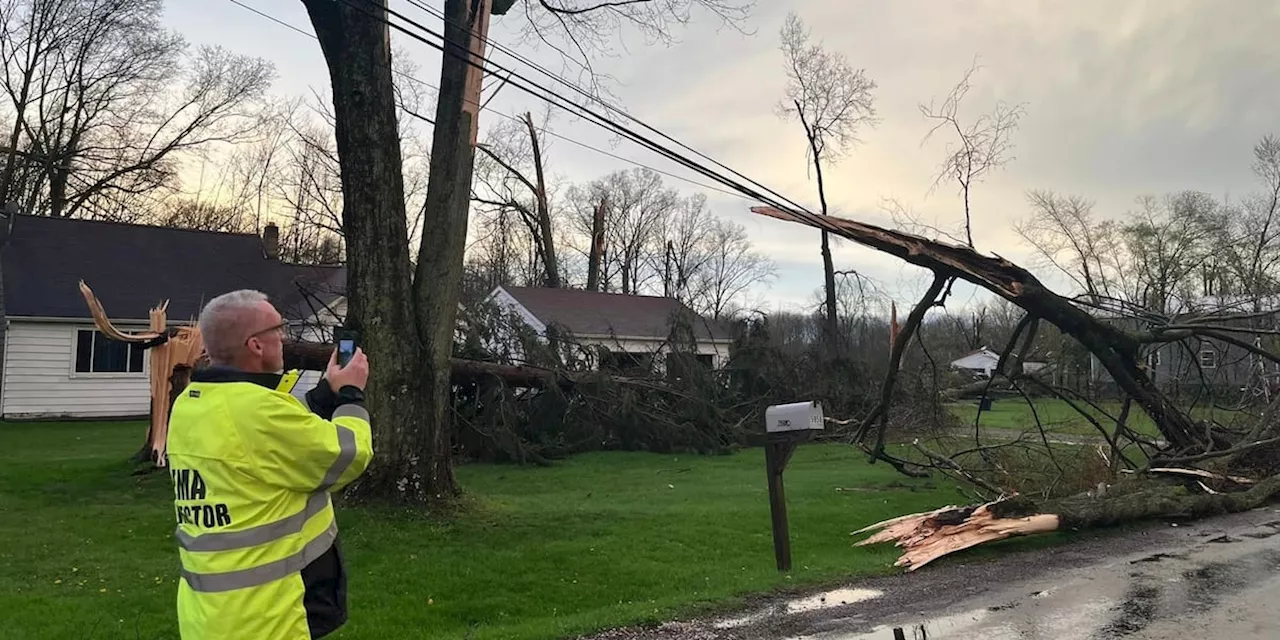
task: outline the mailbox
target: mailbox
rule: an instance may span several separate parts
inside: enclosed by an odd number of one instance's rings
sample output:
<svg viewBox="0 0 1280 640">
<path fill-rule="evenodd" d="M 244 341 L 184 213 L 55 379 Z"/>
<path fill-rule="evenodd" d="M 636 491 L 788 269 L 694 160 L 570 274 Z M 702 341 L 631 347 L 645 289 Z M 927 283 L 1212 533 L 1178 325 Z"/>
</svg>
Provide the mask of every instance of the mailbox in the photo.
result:
<svg viewBox="0 0 1280 640">
<path fill-rule="evenodd" d="M 770 406 L 766 410 L 766 433 L 781 433 L 797 431 L 818 430 L 824 430 L 824 417 L 821 403 L 817 401 L 812 401 Z"/>
<path fill-rule="evenodd" d="M 767 438 L 765 446 L 765 453 L 776 565 L 779 571 L 791 571 L 791 553 L 782 475 L 788 461 L 798 445 L 810 438 L 815 431 L 822 431 L 825 426 L 822 405 L 817 401 L 768 406 L 765 413 Z"/>
</svg>

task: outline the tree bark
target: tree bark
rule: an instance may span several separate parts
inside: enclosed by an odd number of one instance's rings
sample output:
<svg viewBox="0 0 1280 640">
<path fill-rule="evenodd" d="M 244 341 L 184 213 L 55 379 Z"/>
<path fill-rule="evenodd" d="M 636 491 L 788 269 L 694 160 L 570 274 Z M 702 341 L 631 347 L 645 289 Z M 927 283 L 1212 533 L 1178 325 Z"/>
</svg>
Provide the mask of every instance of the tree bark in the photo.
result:
<svg viewBox="0 0 1280 640">
<path fill-rule="evenodd" d="M 347 275 L 348 325 L 362 332 L 362 347 L 371 360 L 367 403 L 372 414 L 375 457 L 367 472 L 352 489 L 363 496 L 419 504 L 438 494 L 452 494 L 455 490 L 447 451 L 443 462 L 434 460 L 433 434 L 443 430 L 440 413 L 432 403 L 427 378 L 429 368 L 415 322 L 400 149 L 392 79 L 389 29 L 384 22 L 387 0 L 363 3 L 359 8 L 326 0 L 304 0 L 330 72 L 335 113 L 335 135 L 340 162 L 344 202 L 343 229 L 348 249 Z"/>
<path fill-rule="evenodd" d="M 538 227 L 545 272 L 545 286 L 549 288 L 561 288 L 561 282 L 550 213 L 540 143 L 530 113 L 526 112 L 524 119 L 530 136 L 535 172 L 535 191 Z"/>
<path fill-rule="evenodd" d="M 460 492 L 453 472 L 450 421 L 450 364 L 464 258 L 477 127 L 476 119 L 480 86 L 480 70 L 471 66 L 472 52 L 483 54 L 483 39 L 473 39 L 473 29 L 482 34 L 487 28 L 489 1 L 445 0 L 444 45 L 427 191 L 424 207 L 427 217 L 422 224 L 430 231 L 422 234 L 414 283 L 414 296 L 417 334 L 423 349 L 424 362 L 417 372 L 427 381 L 418 400 L 425 410 L 427 446 L 425 481 L 429 497 L 448 500 Z M 483 64 L 478 55 L 473 62 Z"/>
</svg>

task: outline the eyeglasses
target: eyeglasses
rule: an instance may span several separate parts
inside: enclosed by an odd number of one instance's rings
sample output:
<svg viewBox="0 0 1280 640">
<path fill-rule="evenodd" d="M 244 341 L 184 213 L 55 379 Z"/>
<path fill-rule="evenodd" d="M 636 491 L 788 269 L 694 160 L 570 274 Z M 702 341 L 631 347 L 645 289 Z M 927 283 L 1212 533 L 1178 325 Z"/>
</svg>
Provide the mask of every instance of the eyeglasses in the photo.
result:
<svg viewBox="0 0 1280 640">
<path fill-rule="evenodd" d="M 285 329 L 287 326 L 287 322 L 282 322 L 282 323 L 272 326 L 249 335 L 245 340 L 245 345 L 251 340 L 268 333 L 273 332 L 278 333 L 282 338 L 285 334 Z"/>
</svg>

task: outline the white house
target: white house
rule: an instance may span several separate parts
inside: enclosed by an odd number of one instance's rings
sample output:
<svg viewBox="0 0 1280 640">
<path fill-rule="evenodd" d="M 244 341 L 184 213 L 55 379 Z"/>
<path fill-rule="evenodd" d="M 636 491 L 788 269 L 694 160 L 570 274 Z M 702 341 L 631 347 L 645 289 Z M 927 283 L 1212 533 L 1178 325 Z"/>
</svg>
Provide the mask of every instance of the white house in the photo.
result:
<svg viewBox="0 0 1280 640">
<path fill-rule="evenodd" d="M 506 287 L 498 286 L 485 300 L 499 307 L 510 309 L 540 336 L 545 338 L 549 327 L 556 326 L 569 333 L 580 345 L 604 347 L 609 361 L 597 364 L 623 369 L 634 367 L 652 357 L 660 370 L 665 368 L 664 354 L 669 351 L 672 321 L 680 313 L 692 319 L 695 358 L 708 368 L 721 368 L 729 358 L 732 338 L 728 330 L 717 322 L 702 317 L 674 298 L 605 293 L 568 289 Z"/>
<path fill-rule="evenodd" d="M 146 330 L 149 309 L 167 298 L 169 326 L 194 321 L 205 302 L 218 294 L 245 287 L 265 291 L 286 318 L 297 325 L 314 322 L 318 309 L 335 299 L 345 283 L 345 268 L 291 265 L 278 260 L 278 229 L 269 225 L 262 235 L 205 232 L 106 222 L 16 215 L 0 218 L 0 413 L 4 420 L 139 417 L 149 414 L 149 364 L 142 348 L 108 339 L 96 329 L 77 285 L 82 279 L 92 288 L 116 326 L 125 331 Z M 296 387 L 299 395 L 316 382 L 319 373 L 312 372 Z"/>
<path fill-rule="evenodd" d="M 985 346 L 950 362 L 950 368 L 968 372 L 979 377 L 989 378 L 998 366 L 1000 354 Z M 1023 374 L 1035 373 L 1048 365 L 1043 362 L 1035 362 L 1023 361 Z"/>
</svg>

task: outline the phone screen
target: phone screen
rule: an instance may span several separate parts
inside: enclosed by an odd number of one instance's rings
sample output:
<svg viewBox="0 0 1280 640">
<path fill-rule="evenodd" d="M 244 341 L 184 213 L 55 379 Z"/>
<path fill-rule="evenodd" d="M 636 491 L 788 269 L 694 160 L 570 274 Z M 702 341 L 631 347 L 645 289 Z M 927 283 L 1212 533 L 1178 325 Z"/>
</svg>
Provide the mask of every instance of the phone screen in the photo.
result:
<svg viewBox="0 0 1280 640">
<path fill-rule="evenodd" d="M 355 350 L 355 341 L 352 339 L 341 339 L 339 342 L 339 350 L 338 357 L 340 365 L 345 365 L 353 355 Z"/>
</svg>

